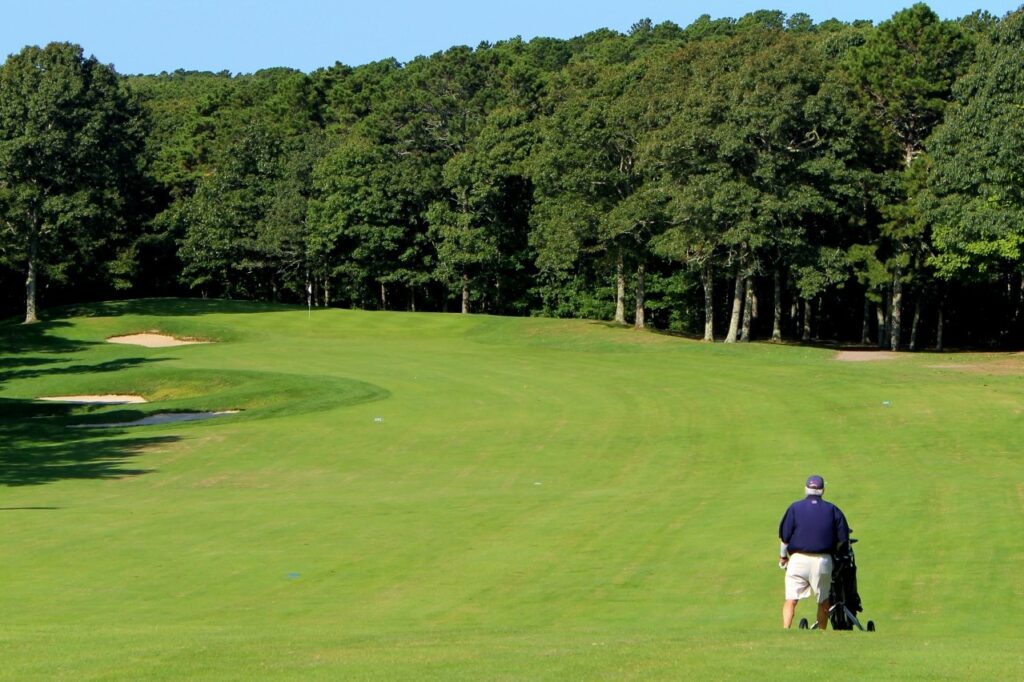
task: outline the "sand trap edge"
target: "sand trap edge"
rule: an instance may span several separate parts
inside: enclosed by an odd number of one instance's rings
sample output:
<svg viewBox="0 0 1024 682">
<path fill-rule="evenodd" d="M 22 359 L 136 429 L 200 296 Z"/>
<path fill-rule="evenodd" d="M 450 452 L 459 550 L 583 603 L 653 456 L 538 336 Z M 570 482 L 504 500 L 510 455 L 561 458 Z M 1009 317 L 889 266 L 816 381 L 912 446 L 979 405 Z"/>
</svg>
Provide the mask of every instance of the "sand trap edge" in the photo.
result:
<svg viewBox="0 0 1024 682">
<path fill-rule="evenodd" d="M 143 396 L 123 394 L 104 394 L 102 395 L 84 395 L 62 396 L 52 396 L 38 397 L 37 400 L 44 401 L 77 404 L 103 404 L 107 405 L 128 404 L 137 404 L 149 402 Z"/>
<path fill-rule="evenodd" d="M 109 428 L 132 427 L 185 422 L 202 421 L 225 415 L 237 414 L 242 410 L 229 410 L 209 412 L 189 412 L 157 413 L 137 420 L 125 422 L 94 424 L 84 424 L 70 425 L 70 428 Z"/>
</svg>

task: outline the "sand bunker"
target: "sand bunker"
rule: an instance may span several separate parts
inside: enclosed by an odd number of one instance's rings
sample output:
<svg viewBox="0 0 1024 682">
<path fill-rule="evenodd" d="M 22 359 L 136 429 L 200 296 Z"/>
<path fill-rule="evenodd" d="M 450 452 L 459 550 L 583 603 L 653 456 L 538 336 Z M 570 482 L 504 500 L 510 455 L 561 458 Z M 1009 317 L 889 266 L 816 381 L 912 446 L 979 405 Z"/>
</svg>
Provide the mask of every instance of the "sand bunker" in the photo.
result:
<svg viewBox="0 0 1024 682">
<path fill-rule="evenodd" d="M 208 341 L 192 338 L 177 338 L 169 335 L 152 332 L 143 333 L 111 337 L 107 339 L 108 342 L 120 344 L 137 345 L 155 348 L 209 343 Z"/>
<path fill-rule="evenodd" d="M 873 350 L 853 351 L 838 351 L 834 359 L 841 361 L 854 362 L 892 360 L 897 358 L 900 354 L 889 351 L 877 351 Z"/>
<path fill-rule="evenodd" d="M 111 405 L 135 403 L 147 403 L 146 399 L 137 395 L 109 394 L 101 395 L 89 395 L 55 396 L 39 397 L 38 400 L 47 401 L 80 404 L 106 404 Z"/>
<path fill-rule="evenodd" d="M 134 421 L 97 424 L 84 424 L 74 425 L 75 428 L 95 428 L 128 427 L 206 420 L 220 416 L 239 413 L 239 410 L 225 410 L 227 411 L 204 412 L 157 413 Z"/>
</svg>

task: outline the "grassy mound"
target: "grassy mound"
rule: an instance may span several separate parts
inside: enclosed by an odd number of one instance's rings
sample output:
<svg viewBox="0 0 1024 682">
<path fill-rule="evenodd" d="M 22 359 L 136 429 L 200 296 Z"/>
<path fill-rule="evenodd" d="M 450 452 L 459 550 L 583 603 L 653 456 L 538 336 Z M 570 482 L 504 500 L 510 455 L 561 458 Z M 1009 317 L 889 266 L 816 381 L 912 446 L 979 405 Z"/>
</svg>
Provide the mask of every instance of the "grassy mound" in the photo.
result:
<svg viewBox="0 0 1024 682">
<path fill-rule="evenodd" d="M 216 302 L 148 301 L 98 305 L 32 327 L 0 326 L 0 469 L 4 590 L 1 679 L 791 679 L 794 662 L 812 659 L 850 679 L 1011 678 L 1024 663 L 1019 640 L 1024 610 L 1017 531 L 1024 503 L 1020 439 L 1024 418 L 1024 376 L 1014 355 L 907 356 L 885 363 L 839 363 L 828 350 L 798 347 L 709 345 L 591 322 L 299 309 Z M 826 476 L 829 498 L 845 510 L 856 533 L 864 614 L 880 626 L 877 634 L 781 632 L 782 576 L 774 564 L 778 519 L 812 472 Z M 219 420 L 124 429 L 68 429 L 70 423 L 117 421 L 111 415 L 231 408 L 245 411 Z M 139 392 L 152 401 L 143 405 L 97 407 L 39 404 L 36 395 Z M 108 336 L 146 330 L 211 339 L 215 344 L 152 349 L 106 344 Z"/>
</svg>

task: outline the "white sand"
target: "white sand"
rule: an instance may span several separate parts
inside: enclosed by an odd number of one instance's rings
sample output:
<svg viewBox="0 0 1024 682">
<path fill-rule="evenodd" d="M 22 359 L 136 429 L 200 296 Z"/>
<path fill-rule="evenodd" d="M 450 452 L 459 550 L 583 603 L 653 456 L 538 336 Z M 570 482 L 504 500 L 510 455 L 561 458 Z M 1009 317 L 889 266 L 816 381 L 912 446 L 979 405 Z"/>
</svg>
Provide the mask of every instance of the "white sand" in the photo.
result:
<svg viewBox="0 0 1024 682">
<path fill-rule="evenodd" d="M 111 337 L 107 339 L 108 342 L 120 344 L 136 345 L 148 347 L 166 347 L 208 343 L 210 342 L 191 338 L 178 338 L 168 335 L 151 332 L 128 335 Z"/>
<path fill-rule="evenodd" d="M 225 410 L 227 411 L 207 412 L 173 413 L 157 413 L 138 420 L 127 422 L 96 424 L 86 424 L 74 425 L 75 428 L 98 428 L 121 427 L 129 427 L 204 420 L 219 416 L 238 413 L 240 410 Z"/>
<path fill-rule="evenodd" d="M 140 403 L 147 403 L 146 399 L 137 395 L 105 394 L 103 395 L 87 395 L 57 396 L 39 397 L 38 400 L 79 404 L 117 404 Z"/>
<path fill-rule="evenodd" d="M 841 361 L 854 362 L 892 360 L 898 358 L 898 353 L 887 351 L 877 351 L 868 350 L 864 351 L 838 351 L 834 359 Z"/>
</svg>

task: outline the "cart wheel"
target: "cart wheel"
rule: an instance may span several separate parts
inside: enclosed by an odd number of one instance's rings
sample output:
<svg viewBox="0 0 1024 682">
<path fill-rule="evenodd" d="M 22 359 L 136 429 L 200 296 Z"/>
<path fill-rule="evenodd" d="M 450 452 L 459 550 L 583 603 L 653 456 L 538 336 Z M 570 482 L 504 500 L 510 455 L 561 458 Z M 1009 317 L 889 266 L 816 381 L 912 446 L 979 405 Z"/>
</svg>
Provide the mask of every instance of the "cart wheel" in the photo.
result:
<svg viewBox="0 0 1024 682">
<path fill-rule="evenodd" d="M 799 629 L 803 629 L 805 630 L 809 628 L 808 621 L 806 618 L 802 618 L 799 622 Z"/>
<path fill-rule="evenodd" d="M 867 623 L 867 628 L 866 628 L 868 632 L 874 632 L 876 631 L 875 624 L 873 620 L 869 620 Z"/>
</svg>

